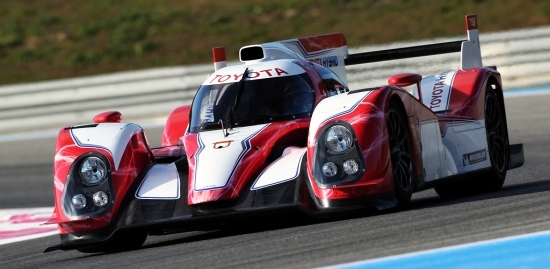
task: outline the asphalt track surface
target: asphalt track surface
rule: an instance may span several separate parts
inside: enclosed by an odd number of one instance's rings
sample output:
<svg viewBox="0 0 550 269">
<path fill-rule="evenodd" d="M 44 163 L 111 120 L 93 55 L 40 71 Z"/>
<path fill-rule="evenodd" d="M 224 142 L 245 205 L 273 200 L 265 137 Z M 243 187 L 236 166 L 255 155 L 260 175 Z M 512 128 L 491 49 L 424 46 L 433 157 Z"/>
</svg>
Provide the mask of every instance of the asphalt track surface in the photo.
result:
<svg viewBox="0 0 550 269">
<path fill-rule="evenodd" d="M 523 167 L 509 172 L 504 186 L 500 191 L 453 200 L 444 200 L 438 197 L 432 189 L 415 194 L 409 208 L 403 211 L 369 212 L 359 215 L 319 221 L 303 220 L 291 220 L 251 225 L 231 231 L 191 232 L 162 236 L 150 236 L 141 249 L 126 252 L 103 254 L 86 254 L 75 251 L 56 251 L 42 254 L 43 249 L 60 241 L 56 235 L 27 241 L 0 245 L 0 268 L 313 268 L 382 257 L 542 231 L 550 230 L 550 137 L 550 95 L 541 95 L 509 98 L 505 99 L 511 143 L 523 143 L 526 161 Z M 54 138 L 0 143 L 0 209 L 53 206 L 52 168 L 54 144 Z M 152 145 L 158 145 L 160 129 L 145 129 Z"/>
</svg>

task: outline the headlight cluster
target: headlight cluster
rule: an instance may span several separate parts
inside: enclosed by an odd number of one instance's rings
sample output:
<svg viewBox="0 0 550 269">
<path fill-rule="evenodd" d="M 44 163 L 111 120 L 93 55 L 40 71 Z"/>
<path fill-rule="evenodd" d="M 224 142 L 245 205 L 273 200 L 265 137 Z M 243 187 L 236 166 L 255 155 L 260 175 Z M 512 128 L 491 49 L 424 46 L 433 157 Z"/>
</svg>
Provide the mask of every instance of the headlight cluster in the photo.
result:
<svg viewBox="0 0 550 269">
<path fill-rule="evenodd" d="M 364 163 L 361 151 L 359 149 L 353 132 L 349 124 L 342 122 L 337 122 L 337 124 L 325 127 L 324 131 L 320 132 L 320 139 L 324 138 L 324 143 L 319 143 L 316 149 L 316 179 L 322 184 L 343 184 L 357 179 L 364 170 Z"/>
<path fill-rule="evenodd" d="M 86 186 L 96 186 L 101 184 L 107 177 L 107 167 L 105 163 L 98 157 L 93 156 L 86 158 L 81 162 L 79 172 L 82 184 Z M 97 206 L 102 207 L 108 204 L 109 198 L 108 194 L 104 191 L 100 190 L 93 193 L 92 197 L 93 203 Z M 72 201 L 73 206 L 77 209 L 81 209 L 86 207 L 87 201 L 85 195 L 81 194 L 77 194 L 73 196 Z"/>
<path fill-rule="evenodd" d="M 352 135 L 349 129 L 342 125 L 334 125 L 327 130 L 325 137 L 325 143 L 329 153 L 338 154 L 343 153 L 347 151 L 352 147 L 353 143 Z M 356 160 L 352 159 L 348 159 L 343 162 L 343 168 L 344 172 L 348 175 L 352 175 L 358 172 L 359 168 L 359 165 Z M 328 177 L 332 177 L 338 175 L 338 169 L 337 165 L 333 162 L 328 161 L 324 164 L 322 168 L 323 174 Z"/>
<path fill-rule="evenodd" d="M 115 198 L 111 196 L 113 187 L 110 178 L 110 173 L 109 166 L 105 158 L 96 153 L 90 153 L 78 159 L 73 164 L 64 195 L 64 211 L 70 215 L 76 216 L 83 215 L 87 216 L 100 214 L 111 205 Z"/>
</svg>

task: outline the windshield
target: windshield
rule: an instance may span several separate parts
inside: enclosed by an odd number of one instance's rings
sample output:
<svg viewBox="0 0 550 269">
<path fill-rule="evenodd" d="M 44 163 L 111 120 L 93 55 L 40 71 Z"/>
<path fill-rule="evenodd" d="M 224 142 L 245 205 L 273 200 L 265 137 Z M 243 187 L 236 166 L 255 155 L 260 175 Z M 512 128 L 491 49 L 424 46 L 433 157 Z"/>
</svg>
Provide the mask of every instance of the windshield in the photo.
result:
<svg viewBox="0 0 550 269">
<path fill-rule="evenodd" d="M 311 79 L 304 73 L 299 75 L 244 81 L 244 86 L 239 94 L 239 82 L 209 85 L 201 85 L 193 102 L 190 126 L 190 132 L 197 132 L 205 130 L 221 129 L 220 119 L 224 122 L 225 127 L 231 122 L 233 127 L 246 126 L 276 121 L 310 117 L 313 109 L 314 95 Z M 235 107 L 235 101 L 238 94 L 239 104 Z M 233 108 L 233 118 L 229 119 Z"/>
</svg>

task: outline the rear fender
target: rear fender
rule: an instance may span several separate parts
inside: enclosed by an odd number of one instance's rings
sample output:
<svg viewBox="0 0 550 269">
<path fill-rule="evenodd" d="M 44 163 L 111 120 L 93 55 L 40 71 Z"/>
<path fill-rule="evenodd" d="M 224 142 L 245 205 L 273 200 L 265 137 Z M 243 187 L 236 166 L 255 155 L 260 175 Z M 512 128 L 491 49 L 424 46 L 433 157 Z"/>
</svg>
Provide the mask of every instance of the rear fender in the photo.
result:
<svg viewBox="0 0 550 269">
<path fill-rule="evenodd" d="M 477 68 L 440 73 L 436 75 L 423 78 L 421 82 L 422 99 L 422 103 L 436 113 L 441 113 L 473 119 L 480 120 L 484 118 L 484 107 L 483 103 L 484 97 L 484 89 L 489 80 L 499 89 L 501 84 L 500 74 L 493 68 L 486 67 L 482 68 Z M 414 93 L 418 98 L 418 90 L 416 87 Z"/>
</svg>

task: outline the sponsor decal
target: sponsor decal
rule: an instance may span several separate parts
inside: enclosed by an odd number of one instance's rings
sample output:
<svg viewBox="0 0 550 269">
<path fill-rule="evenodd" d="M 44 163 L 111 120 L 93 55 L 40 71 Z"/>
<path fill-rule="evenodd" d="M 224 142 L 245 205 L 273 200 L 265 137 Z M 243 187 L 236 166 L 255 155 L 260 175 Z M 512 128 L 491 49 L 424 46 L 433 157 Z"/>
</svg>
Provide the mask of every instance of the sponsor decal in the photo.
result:
<svg viewBox="0 0 550 269">
<path fill-rule="evenodd" d="M 432 91 L 432 95 L 430 103 L 430 109 L 439 108 L 441 105 L 444 91 L 446 76 L 448 75 L 445 73 L 446 74 L 442 74 L 435 76 L 436 80 L 433 87 Z"/>
<path fill-rule="evenodd" d="M 280 68 L 270 68 L 265 70 L 255 71 L 249 71 L 246 76 L 246 78 L 253 79 L 273 77 L 288 75 L 290 73 Z M 209 83 L 210 84 L 226 83 L 233 82 L 238 82 L 244 74 L 242 73 L 240 74 L 218 74 L 213 77 Z"/>
<path fill-rule="evenodd" d="M 216 149 L 226 148 L 226 147 L 230 146 L 230 144 L 235 140 L 226 140 L 228 141 L 224 141 L 214 142 L 213 144 L 213 148 Z"/>
<path fill-rule="evenodd" d="M 472 28 L 477 28 L 477 24 L 476 17 L 468 17 L 468 19 L 469 23 Z"/>
<path fill-rule="evenodd" d="M 325 67 L 332 67 L 339 66 L 338 56 L 328 56 L 326 57 L 322 57 L 310 59 L 310 61 L 324 66 Z"/>
<path fill-rule="evenodd" d="M 463 155 L 463 166 L 469 165 L 481 162 L 486 160 L 487 158 L 486 149 L 482 149 L 474 152 L 468 153 Z"/>
</svg>

